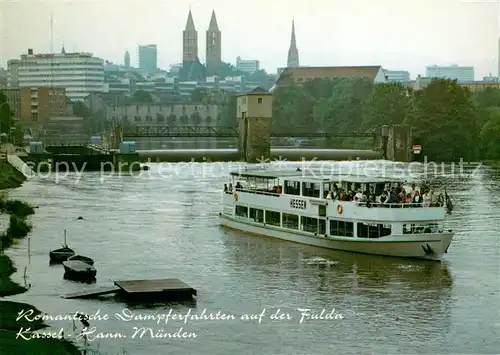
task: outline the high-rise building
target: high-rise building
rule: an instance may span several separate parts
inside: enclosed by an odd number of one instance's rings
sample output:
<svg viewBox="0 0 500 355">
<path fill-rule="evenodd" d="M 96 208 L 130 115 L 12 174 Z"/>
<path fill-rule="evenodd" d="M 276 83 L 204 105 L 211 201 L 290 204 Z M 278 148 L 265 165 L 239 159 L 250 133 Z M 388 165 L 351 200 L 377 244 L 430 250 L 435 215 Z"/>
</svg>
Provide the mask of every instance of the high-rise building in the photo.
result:
<svg viewBox="0 0 500 355">
<path fill-rule="evenodd" d="M 218 27 L 215 12 L 213 9 L 209 26 L 206 32 L 206 75 L 208 76 L 219 75 L 221 67 L 221 33 Z"/>
<path fill-rule="evenodd" d="M 238 56 L 236 59 L 236 69 L 241 72 L 252 74 L 259 70 L 260 68 L 260 64 L 259 60 L 243 60 Z"/>
<path fill-rule="evenodd" d="M 426 77 L 435 78 L 439 78 L 456 80 L 460 82 L 471 81 L 475 81 L 474 67 L 467 67 L 459 66 L 455 64 L 450 66 L 437 66 L 439 65 L 428 66 L 426 69 Z"/>
<path fill-rule="evenodd" d="M 84 97 L 93 92 L 102 92 L 104 79 L 104 63 L 103 59 L 95 57 L 90 53 L 66 53 L 63 48 L 62 53 L 40 54 L 34 54 L 32 49 L 28 49 L 28 54 L 22 54 L 20 60 L 11 60 L 8 62 L 9 74 L 8 78 L 9 82 L 9 88 L 38 88 L 42 87 L 57 88 L 62 88 L 66 89 L 66 96 L 73 101 L 83 101 Z"/>
<path fill-rule="evenodd" d="M 154 44 L 150 44 L 148 45 L 139 45 L 139 68 L 143 71 L 148 74 L 153 74 L 157 72 L 157 46 Z"/>
<path fill-rule="evenodd" d="M 287 62 L 287 67 L 292 68 L 300 67 L 299 66 L 299 55 L 296 43 L 295 29 L 294 24 L 294 19 L 292 22 L 292 28 L 290 45 L 288 53 Z"/>
<path fill-rule="evenodd" d="M 124 57 L 124 67 L 127 69 L 131 68 L 130 67 L 130 55 L 128 51 L 126 51 Z"/>
<path fill-rule="evenodd" d="M 191 11 L 190 9 L 189 12 L 188 17 L 185 29 L 183 32 L 183 62 L 195 62 L 198 58 L 198 38 L 197 33 Z"/>
<path fill-rule="evenodd" d="M 410 74 L 408 71 L 396 70 L 384 70 L 388 82 L 393 82 L 406 83 L 410 81 Z"/>
</svg>

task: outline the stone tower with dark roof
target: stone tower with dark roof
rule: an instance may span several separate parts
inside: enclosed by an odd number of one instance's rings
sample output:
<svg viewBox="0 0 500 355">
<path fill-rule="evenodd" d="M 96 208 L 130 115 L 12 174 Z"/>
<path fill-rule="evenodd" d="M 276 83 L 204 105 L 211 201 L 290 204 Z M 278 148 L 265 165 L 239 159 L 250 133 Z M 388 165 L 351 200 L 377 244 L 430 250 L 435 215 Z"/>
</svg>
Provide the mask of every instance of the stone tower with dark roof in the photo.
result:
<svg viewBox="0 0 500 355">
<path fill-rule="evenodd" d="M 192 14 L 190 9 L 189 12 L 185 29 L 183 32 L 183 62 L 195 62 L 198 57 L 198 38 L 193 19 Z"/>
<path fill-rule="evenodd" d="M 295 29 L 294 24 L 294 20 L 292 20 L 292 28 L 290 45 L 288 53 L 287 62 L 287 67 L 290 68 L 295 68 L 299 67 L 299 55 L 296 43 Z"/>
<path fill-rule="evenodd" d="M 219 75 L 221 67 L 221 33 L 218 26 L 216 18 L 215 11 L 213 11 L 211 17 L 210 23 L 207 31 L 206 32 L 206 64 L 207 76 Z"/>
</svg>

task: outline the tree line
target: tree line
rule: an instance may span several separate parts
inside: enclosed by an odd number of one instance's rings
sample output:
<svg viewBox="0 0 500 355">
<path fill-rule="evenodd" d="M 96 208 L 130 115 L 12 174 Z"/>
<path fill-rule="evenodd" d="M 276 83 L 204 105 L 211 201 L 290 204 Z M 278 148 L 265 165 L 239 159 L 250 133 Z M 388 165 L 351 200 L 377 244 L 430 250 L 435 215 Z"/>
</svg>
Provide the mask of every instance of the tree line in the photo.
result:
<svg viewBox="0 0 500 355">
<path fill-rule="evenodd" d="M 387 83 L 375 84 L 367 78 L 336 78 L 332 79 L 316 78 L 300 84 L 278 87 L 273 93 L 273 132 L 354 132 L 374 130 L 379 133 L 382 125 L 393 125 L 406 124 L 412 127 L 413 143 L 422 145 L 421 155 L 436 161 L 457 161 L 462 158 L 466 161 L 474 161 L 479 159 L 500 160 L 500 89 L 488 88 L 474 93 L 454 80 L 442 79 L 434 79 L 428 86 L 421 90 L 414 90 L 398 83 Z"/>
</svg>

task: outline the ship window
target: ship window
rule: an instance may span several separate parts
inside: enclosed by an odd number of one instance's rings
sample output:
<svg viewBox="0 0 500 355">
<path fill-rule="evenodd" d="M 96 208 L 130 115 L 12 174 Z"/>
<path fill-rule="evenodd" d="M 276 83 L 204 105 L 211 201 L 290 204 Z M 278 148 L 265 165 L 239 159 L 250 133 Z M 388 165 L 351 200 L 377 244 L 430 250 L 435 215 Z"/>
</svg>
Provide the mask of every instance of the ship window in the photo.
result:
<svg viewBox="0 0 500 355">
<path fill-rule="evenodd" d="M 260 209 L 250 208 L 250 218 L 254 220 L 255 222 L 262 223 L 264 222 L 264 210 Z"/>
<path fill-rule="evenodd" d="M 302 192 L 303 196 L 305 196 L 319 198 L 320 194 L 320 184 L 316 183 L 317 184 L 313 183 L 303 182 L 302 185 Z"/>
<path fill-rule="evenodd" d="M 302 230 L 309 232 L 318 233 L 318 219 L 316 218 L 307 217 L 303 217 L 301 218 Z"/>
<path fill-rule="evenodd" d="M 262 104 L 262 98 L 258 98 L 258 104 Z"/>
<path fill-rule="evenodd" d="M 357 236 L 360 238 L 377 238 L 387 236 L 391 234 L 391 225 L 376 224 L 368 223 L 358 223 L 357 230 Z"/>
<path fill-rule="evenodd" d="M 436 233 L 442 231 L 442 228 L 436 223 L 432 223 L 428 224 L 404 224 L 403 227 L 403 234 L 412 234 L 431 233 Z"/>
<path fill-rule="evenodd" d="M 238 205 L 236 207 L 236 212 L 235 210 L 236 216 L 243 217 L 248 217 L 248 208 L 246 206 L 242 206 Z"/>
<path fill-rule="evenodd" d="M 326 221 L 323 219 L 319 219 L 319 232 L 317 233 L 322 234 L 326 234 Z"/>
<path fill-rule="evenodd" d="M 268 224 L 278 226 L 280 226 L 280 214 L 279 212 L 271 211 L 265 211 L 265 223 Z"/>
<path fill-rule="evenodd" d="M 298 215 L 295 215 L 283 213 L 283 226 L 284 228 L 295 229 L 297 230 L 299 226 L 299 219 Z"/>
<path fill-rule="evenodd" d="M 349 222 L 337 220 L 330 220 L 330 235 L 336 236 L 340 236 L 353 237 L 354 235 L 354 224 L 353 222 Z"/>
<path fill-rule="evenodd" d="M 300 195 L 300 183 L 295 181 L 289 181 L 287 179 L 284 183 L 284 190 L 285 194 L 294 195 Z"/>
</svg>

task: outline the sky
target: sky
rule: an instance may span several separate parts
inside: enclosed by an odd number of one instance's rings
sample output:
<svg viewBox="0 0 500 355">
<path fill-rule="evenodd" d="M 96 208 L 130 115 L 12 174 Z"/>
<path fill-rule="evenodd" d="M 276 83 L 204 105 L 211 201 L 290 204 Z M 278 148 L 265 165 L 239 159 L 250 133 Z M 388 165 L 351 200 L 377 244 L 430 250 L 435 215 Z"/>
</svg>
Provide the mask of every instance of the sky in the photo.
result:
<svg viewBox="0 0 500 355">
<path fill-rule="evenodd" d="M 248 1 L 236 0 L 142 0 L 0 0 L 0 66 L 6 67 L 6 63 L 33 47 L 34 53 L 47 53 L 51 51 L 51 12 L 53 16 L 53 50 L 59 52 L 64 42 L 66 51 L 90 52 L 104 59 L 122 65 L 125 51 L 130 51 L 132 65 L 137 66 L 137 45 L 142 44 L 158 44 L 158 66 L 167 70 L 169 65 L 182 62 L 182 33 L 190 7 L 198 33 L 200 61 L 205 61 L 205 32 L 208 27 L 212 10 L 215 10 L 219 27 L 222 33 L 222 60 L 235 64 L 237 55 L 244 59 L 258 59 L 268 72 L 275 73 L 277 68 L 285 66 L 290 39 L 291 23 L 294 18 L 301 66 L 381 65 L 389 70 L 408 70 L 413 78 L 418 74 L 424 75 L 426 66 L 431 64 L 474 66 L 477 81 L 490 73 L 496 77 L 498 69 L 499 0 L 291 0 L 287 1 L 257 0 Z"/>
</svg>

